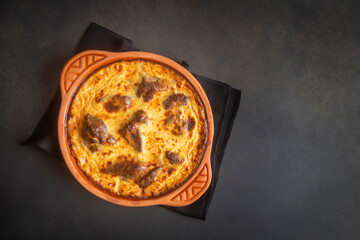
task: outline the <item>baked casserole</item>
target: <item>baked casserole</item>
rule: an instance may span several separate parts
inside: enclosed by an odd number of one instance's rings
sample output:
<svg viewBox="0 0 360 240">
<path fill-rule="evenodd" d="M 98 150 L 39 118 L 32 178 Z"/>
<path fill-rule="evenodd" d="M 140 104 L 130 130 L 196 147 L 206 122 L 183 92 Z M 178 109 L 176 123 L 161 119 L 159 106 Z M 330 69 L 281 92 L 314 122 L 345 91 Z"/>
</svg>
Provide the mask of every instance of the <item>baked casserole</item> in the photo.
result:
<svg viewBox="0 0 360 240">
<path fill-rule="evenodd" d="M 77 89 L 72 98 L 66 121 L 66 132 L 71 152 L 82 172 L 95 184 L 100 188 L 114 195 L 135 199 L 143 199 L 161 196 L 172 191 L 180 186 L 189 179 L 196 169 L 201 161 L 207 141 L 207 123 L 203 103 L 191 84 L 175 71 L 161 64 L 145 60 L 122 60 L 104 66 L 92 73 Z"/>
</svg>

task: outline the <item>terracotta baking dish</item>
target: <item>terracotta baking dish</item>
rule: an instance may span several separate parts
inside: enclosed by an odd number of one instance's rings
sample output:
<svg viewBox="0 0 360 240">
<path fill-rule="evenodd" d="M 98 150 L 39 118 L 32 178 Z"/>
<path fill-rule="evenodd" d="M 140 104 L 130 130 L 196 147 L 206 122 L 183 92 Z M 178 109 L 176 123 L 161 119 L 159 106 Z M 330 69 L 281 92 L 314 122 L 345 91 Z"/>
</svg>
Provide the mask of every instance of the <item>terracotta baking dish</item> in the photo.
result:
<svg viewBox="0 0 360 240">
<path fill-rule="evenodd" d="M 158 205 L 181 206 L 189 205 L 201 197 L 208 188 L 211 182 L 212 174 L 210 159 L 214 128 L 212 111 L 207 97 L 203 89 L 194 76 L 179 64 L 165 57 L 151 53 L 143 52 L 126 52 L 118 53 L 102 51 L 90 50 L 78 54 L 69 60 L 62 70 L 60 81 L 62 100 L 58 121 L 58 134 L 60 146 L 64 159 L 69 169 L 78 182 L 89 191 L 99 197 L 116 204 L 127 206 L 141 206 Z M 74 93 L 84 79 L 96 70 L 107 64 L 121 60 L 134 60 L 136 59 L 148 60 L 165 65 L 182 75 L 185 79 L 191 83 L 199 95 L 203 103 L 207 120 L 208 128 L 207 142 L 202 160 L 192 176 L 181 186 L 170 192 L 157 198 L 153 198 L 136 200 L 113 195 L 101 189 L 91 182 L 84 174 L 78 166 L 76 160 L 72 155 L 69 147 L 66 132 L 66 116 Z"/>
</svg>

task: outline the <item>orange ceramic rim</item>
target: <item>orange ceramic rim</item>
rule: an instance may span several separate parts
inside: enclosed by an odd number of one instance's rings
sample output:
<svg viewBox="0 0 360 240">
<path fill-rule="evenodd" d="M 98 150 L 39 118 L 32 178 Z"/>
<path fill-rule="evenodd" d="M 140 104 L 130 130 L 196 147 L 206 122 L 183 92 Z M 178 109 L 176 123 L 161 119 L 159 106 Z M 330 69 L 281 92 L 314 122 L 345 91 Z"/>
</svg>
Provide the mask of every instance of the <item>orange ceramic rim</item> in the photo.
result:
<svg viewBox="0 0 360 240">
<path fill-rule="evenodd" d="M 61 150 L 63 156 L 66 164 L 74 177 L 82 186 L 95 195 L 105 200 L 119 205 L 136 207 L 139 206 L 162 205 L 175 206 L 185 206 L 194 202 L 204 194 L 210 185 L 212 177 L 211 163 L 210 159 L 214 130 L 213 116 L 210 104 L 206 95 L 200 84 L 193 75 L 179 64 L 163 56 L 151 53 L 143 52 L 112 52 L 93 50 L 87 50 L 76 55 L 67 62 L 62 71 L 60 81 L 62 100 L 58 121 L 58 137 Z M 82 82 L 93 72 L 103 66 L 116 61 L 123 60 L 137 60 L 135 59 L 147 60 L 162 64 L 174 70 L 184 77 L 194 88 L 197 92 L 203 103 L 205 113 L 208 127 L 207 141 L 202 160 L 193 174 L 184 184 L 170 192 L 155 198 L 141 199 L 131 199 L 117 196 L 103 190 L 89 180 L 77 165 L 76 159 L 72 156 L 66 135 L 66 117 L 73 95 Z"/>
</svg>

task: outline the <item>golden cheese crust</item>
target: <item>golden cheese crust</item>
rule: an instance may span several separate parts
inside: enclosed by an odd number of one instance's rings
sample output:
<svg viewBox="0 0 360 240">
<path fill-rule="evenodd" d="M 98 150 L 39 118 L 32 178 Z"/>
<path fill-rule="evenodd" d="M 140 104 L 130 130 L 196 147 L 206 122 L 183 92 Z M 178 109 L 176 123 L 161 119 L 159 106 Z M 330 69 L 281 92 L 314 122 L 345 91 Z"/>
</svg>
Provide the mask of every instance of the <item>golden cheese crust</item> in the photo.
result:
<svg viewBox="0 0 360 240">
<path fill-rule="evenodd" d="M 130 198 L 141 199 L 159 196 L 167 193 L 178 187 L 188 179 L 196 169 L 202 158 L 207 139 L 207 124 L 202 102 L 190 83 L 176 72 L 160 64 L 154 62 L 141 60 L 115 62 L 98 69 L 81 84 L 74 95 L 67 115 L 67 135 L 71 151 L 79 166 L 86 176 L 99 187 L 115 195 Z"/>
</svg>

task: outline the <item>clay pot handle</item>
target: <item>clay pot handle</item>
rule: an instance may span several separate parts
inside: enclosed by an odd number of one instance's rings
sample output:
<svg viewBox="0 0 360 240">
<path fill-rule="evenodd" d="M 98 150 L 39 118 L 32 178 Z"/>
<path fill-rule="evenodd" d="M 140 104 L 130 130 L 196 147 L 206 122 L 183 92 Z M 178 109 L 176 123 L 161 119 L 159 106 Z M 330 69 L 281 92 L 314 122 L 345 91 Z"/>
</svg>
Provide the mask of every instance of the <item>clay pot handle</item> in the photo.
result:
<svg viewBox="0 0 360 240">
<path fill-rule="evenodd" d="M 67 62 L 62 71 L 61 76 L 60 85 L 62 96 L 65 96 L 69 90 L 71 86 L 82 73 L 87 69 L 94 64 L 99 62 L 106 58 L 106 55 L 103 54 L 93 53 L 95 51 L 86 51 L 76 55 Z"/>
<path fill-rule="evenodd" d="M 207 190 L 210 185 L 212 176 L 211 166 L 209 161 L 207 161 L 200 171 L 200 172 L 192 182 L 182 191 L 170 199 L 169 203 L 166 205 L 177 206 L 184 206 L 189 204 L 195 201 L 202 196 L 205 191 Z"/>
</svg>

